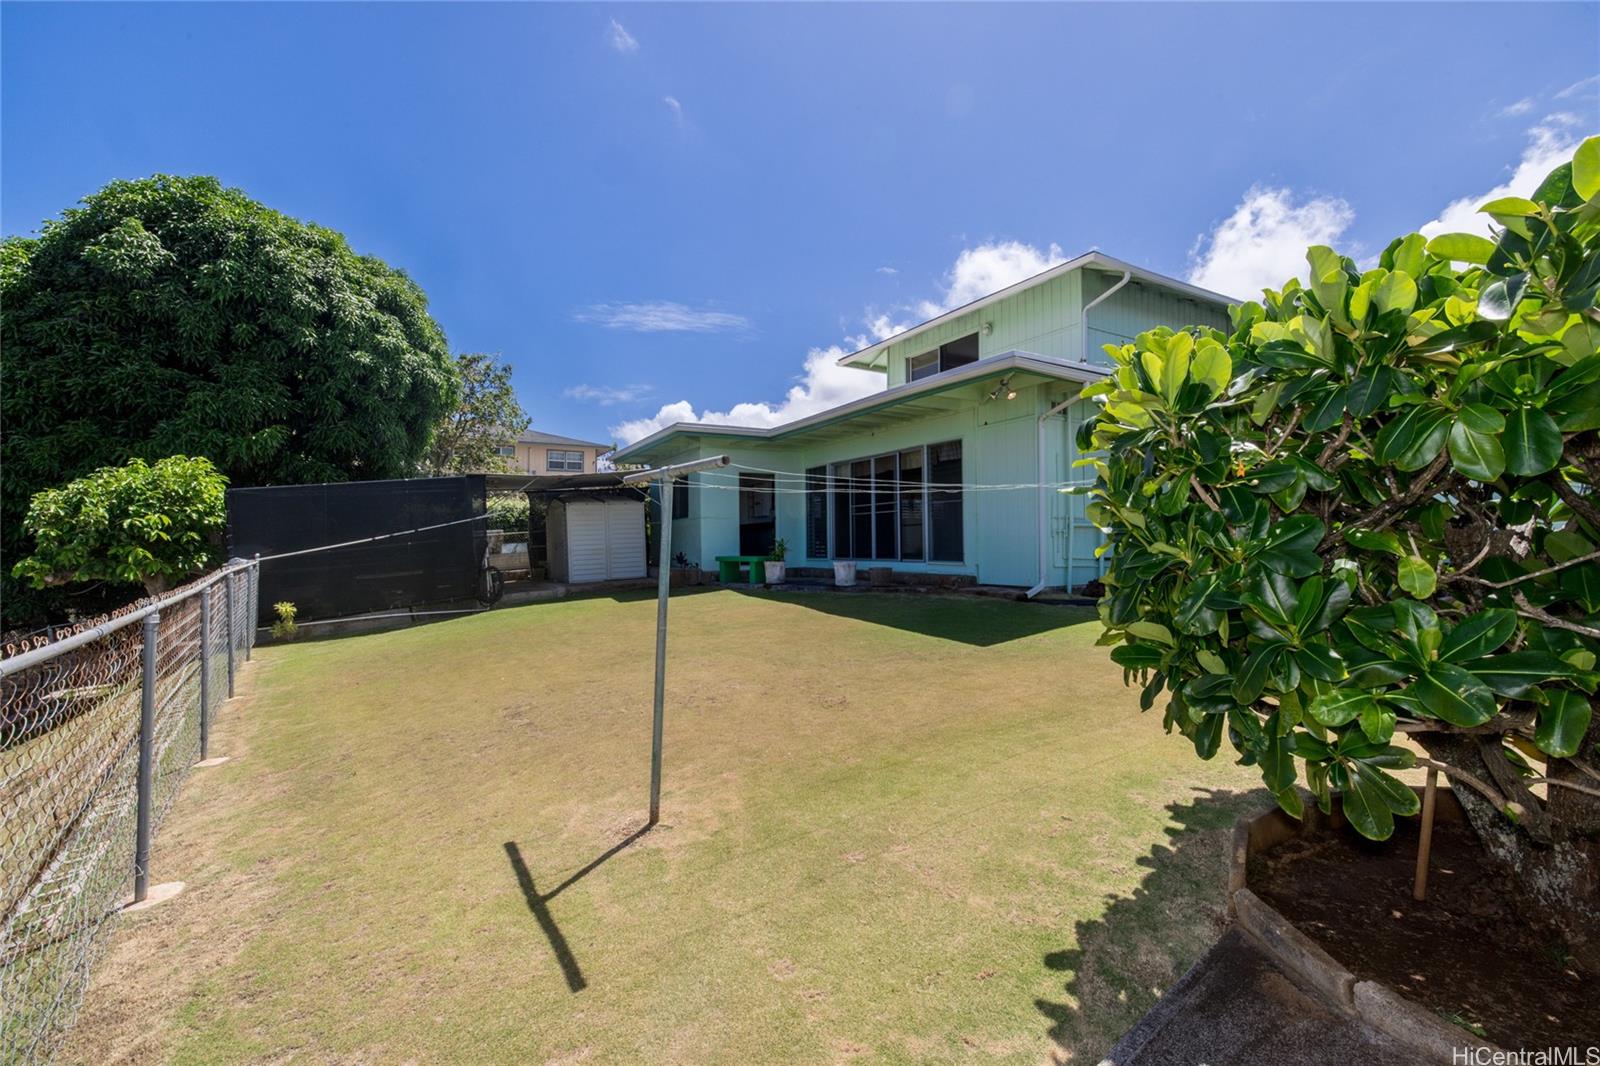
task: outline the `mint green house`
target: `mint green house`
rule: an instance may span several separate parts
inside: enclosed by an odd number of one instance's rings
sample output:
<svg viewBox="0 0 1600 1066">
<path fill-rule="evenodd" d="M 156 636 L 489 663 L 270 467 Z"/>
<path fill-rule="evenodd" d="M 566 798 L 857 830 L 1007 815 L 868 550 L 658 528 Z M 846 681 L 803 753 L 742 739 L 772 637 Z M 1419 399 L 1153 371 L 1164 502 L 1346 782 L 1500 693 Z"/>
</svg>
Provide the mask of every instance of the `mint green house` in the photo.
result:
<svg viewBox="0 0 1600 1066">
<path fill-rule="evenodd" d="M 885 374 L 887 388 L 867 397 L 770 429 L 677 423 L 617 451 L 614 463 L 662 466 L 726 453 L 732 466 L 693 475 L 672 492 L 673 550 L 714 573 L 718 556 L 765 554 L 782 537 L 790 568 L 828 568 L 834 560 L 1021 588 L 1075 587 L 1100 575 L 1099 532 L 1084 516 L 1084 500 L 1055 489 L 1082 480 L 1074 436 L 1090 406 L 1077 398 L 1082 386 L 1106 373 L 1105 343 L 1119 344 L 1156 325 L 1228 325 L 1228 298 L 1092 251 L 845 357 L 841 363 Z"/>
</svg>

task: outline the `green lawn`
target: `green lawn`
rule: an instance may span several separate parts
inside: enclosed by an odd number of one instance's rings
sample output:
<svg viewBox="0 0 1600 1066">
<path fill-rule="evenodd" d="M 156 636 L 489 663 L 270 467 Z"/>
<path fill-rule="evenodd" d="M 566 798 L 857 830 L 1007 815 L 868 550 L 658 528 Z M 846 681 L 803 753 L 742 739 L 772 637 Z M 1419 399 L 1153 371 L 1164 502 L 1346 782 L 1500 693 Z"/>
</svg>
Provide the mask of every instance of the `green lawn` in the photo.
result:
<svg viewBox="0 0 1600 1066">
<path fill-rule="evenodd" d="M 213 749 L 237 758 L 193 776 L 155 844 L 154 876 L 190 884 L 178 900 L 121 922 L 80 1015 L 64 1061 L 619 1062 L 1094 1061 L 1214 939 L 1223 897 L 1227 829 L 1239 813 L 1270 804 L 1254 773 L 1219 760 L 1204 765 L 1123 687 L 1088 612 L 965 597 L 866 595 L 761 595 L 722 590 L 677 595 L 672 604 L 663 824 L 641 836 L 648 786 L 654 597 L 594 598 L 503 610 L 390 634 L 258 649 L 241 697 L 222 712 Z"/>
</svg>

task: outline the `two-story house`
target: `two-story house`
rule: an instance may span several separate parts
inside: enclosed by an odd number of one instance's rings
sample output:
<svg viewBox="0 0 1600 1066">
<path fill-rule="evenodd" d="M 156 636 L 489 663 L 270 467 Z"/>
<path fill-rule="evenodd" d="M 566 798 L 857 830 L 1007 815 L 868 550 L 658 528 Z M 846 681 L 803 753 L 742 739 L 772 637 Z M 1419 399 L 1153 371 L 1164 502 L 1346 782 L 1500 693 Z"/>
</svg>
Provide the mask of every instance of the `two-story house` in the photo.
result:
<svg viewBox="0 0 1600 1066">
<path fill-rule="evenodd" d="M 1057 491 L 1062 485 L 1085 480 L 1075 443 L 1076 429 L 1092 407 L 1078 398 L 1082 386 L 1107 373 L 1103 345 L 1130 342 L 1137 333 L 1164 324 L 1227 327 L 1229 298 L 1092 251 L 844 357 L 840 362 L 886 375 L 883 391 L 774 428 L 751 428 L 680 422 L 618 450 L 615 462 L 659 466 L 727 453 L 733 466 L 695 474 L 673 490 L 673 548 L 712 571 L 717 556 L 764 554 L 782 537 L 792 567 L 824 567 L 839 559 L 921 573 L 956 575 L 987 585 L 1073 588 L 1101 574 L 1100 533 L 1084 516 L 1085 499 Z"/>
<path fill-rule="evenodd" d="M 498 454 L 505 459 L 512 473 L 540 474 L 571 474 L 596 472 L 599 457 L 613 450 L 612 444 L 586 441 L 532 430 L 519 433 L 515 441 L 498 447 Z"/>
</svg>

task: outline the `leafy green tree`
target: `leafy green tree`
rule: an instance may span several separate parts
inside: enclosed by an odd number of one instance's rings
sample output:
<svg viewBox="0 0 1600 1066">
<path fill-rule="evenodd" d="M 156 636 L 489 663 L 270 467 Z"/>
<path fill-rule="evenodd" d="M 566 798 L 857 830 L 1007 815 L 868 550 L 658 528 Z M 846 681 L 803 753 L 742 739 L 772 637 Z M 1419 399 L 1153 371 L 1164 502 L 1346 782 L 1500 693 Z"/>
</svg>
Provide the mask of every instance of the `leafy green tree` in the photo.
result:
<svg viewBox="0 0 1600 1066">
<path fill-rule="evenodd" d="M 437 424 L 431 445 L 422 464 L 423 472 L 434 475 L 505 471 L 512 465 L 497 450 L 508 443 L 529 426 L 529 418 L 517 400 L 511 381 L 511 367 L 492 355 L 466 352 L 455 358 L 462 389 L 458 401 Z"/>
<path fill-rule="evenodd" d="M 62 486 L 34 494 L 24 522 L 36 545 L 33 554 L 14 565 L 13 575 L 40 587 L 77 581 L 141 582 L 149 594 L 159 594 L 206 568 L 217 552 L 214 544 L 224 527 L 226 478 L 206 459 L 174 455 L 151 465 L 137 458 L 122 466 L 101 468 Z"/>
<path fill-rule="evenodd" d="M 7 239 L 0 247 L 0 400 L 7 424 L 0 456 L 0 549 L 13 558 L 30 550 L 21 520 L 33 493 L 102 466 L 175 454 L 205 455 L 238 486 L 407 476 L 424 456 L 436 422 L 455 405 L 458 385 L 446 342 L 415 282 L 375 258 L 356 255 L 339 233 L 276 212 L 209 177 L 158 177 L 114 182 L 43 226 L 39 237 Z M 41 607 L 6 577 L 4 612 L 17 622 Z"/>
<path fill-rule="evenodd" d="M 1600 966 L 1600 716 L 1594 714 L 1600 623 L 1600 138 L 1593 138 L 1528 199 L 1502 198 L 1482 208 L 1499 224 L 1495 239 L 1466 234 L 1396 239 L 1369 271 L 1323 246 L 1309 249 L 1309 288 L 1295 282 L 1234 309 L 1232 335 L 1203 328 L 1152 331 L 1111 352 L 1115 372 L 1084 391 L 1102 405 L 1079 442 L 1100 452 L 1089 512 L 1108 531 L 1112 560 L 1100 609 L 1112 658 L 1143 686 L 1144 708 L 1168 692 L 1164 721 L 1211 759 L 1226 740 L 1292 814 L 1302 813 L 1301 784 L 1324 811 L 1337 791 L 1355 829 L 1381 840 L 1419 803 L 1393 772 L 1423 762 L 1447 774 L 1485 845 L 1525 890 L 1524 899 L 1564 926 L 1580 959 Z"/>
</svg>

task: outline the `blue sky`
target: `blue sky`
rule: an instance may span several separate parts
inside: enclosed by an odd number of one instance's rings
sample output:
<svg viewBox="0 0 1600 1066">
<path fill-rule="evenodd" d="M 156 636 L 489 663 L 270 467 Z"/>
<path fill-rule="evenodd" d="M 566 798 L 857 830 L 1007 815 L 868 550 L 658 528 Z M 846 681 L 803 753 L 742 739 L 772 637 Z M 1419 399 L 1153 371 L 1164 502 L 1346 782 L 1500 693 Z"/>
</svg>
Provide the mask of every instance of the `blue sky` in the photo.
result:
<svg viewBox="0 0 1600 1066">
<path fill-rule="evenodd" d="M 1359 257 L 1424 224 L 1453 229 L 1497 186 L 1526 186 L 1600 123 L 1600 5 L 584 5 L 36 5 L 6 2 L 0 14 L 0 227 L 22 234 L 110 180 L 160 172 L 214 174 L 278 210 L 330 226 L 420 281 L 454 349 L 499 352 L 515 366 L 518 392 L 538 428 L 605 441 L 686 416 L 760 424 L 796 417 L 874 388 L 874 378 L 832 366 L 831 355 L 1090 247 L 1239 295 L 1297 269 L 1304 244 L 1323 240 Z"/>
</svg>

